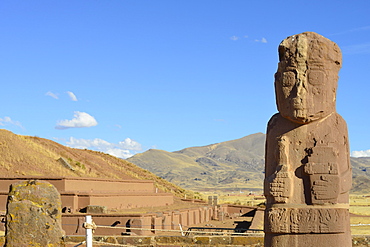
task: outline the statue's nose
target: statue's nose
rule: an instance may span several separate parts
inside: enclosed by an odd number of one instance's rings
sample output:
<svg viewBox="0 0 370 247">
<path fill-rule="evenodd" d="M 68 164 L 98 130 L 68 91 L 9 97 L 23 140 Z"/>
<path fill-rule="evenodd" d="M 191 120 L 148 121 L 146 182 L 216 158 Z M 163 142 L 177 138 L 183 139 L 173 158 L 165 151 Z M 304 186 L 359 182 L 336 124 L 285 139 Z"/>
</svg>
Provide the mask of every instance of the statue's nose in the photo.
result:
<svg viewBox="0 0 370 247">
<path fill-rule="evenodd" d="M 297 96 L 300 97 L 304 97 L 306 93 L 306 88 L 305 88 L 303 83 L 302 81 L 298 81 L 296 84 Z"/>
<path fill-rule="evenodd" d="M 295 90 L 295 94 L 293 94 L 292 103 L 294 107 L 294 108 L 299 109 L 304 107 L 304 102 L 306 97 L 306 93 L 307 93 L 305 88 L 302 82 L 297 82 L 295 85 L 294 92 Z"/>
</svg>

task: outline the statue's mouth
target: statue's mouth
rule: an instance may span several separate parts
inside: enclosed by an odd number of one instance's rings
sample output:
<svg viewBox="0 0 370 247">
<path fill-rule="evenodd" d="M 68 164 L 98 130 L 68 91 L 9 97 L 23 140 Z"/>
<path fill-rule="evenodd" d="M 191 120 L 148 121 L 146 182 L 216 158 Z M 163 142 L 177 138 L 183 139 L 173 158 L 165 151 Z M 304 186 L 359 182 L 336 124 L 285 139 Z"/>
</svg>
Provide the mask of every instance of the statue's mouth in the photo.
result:
<svg viewBox="0 0 370 247">
<path fill-rule="evenodd" d="M 302 99 L 298 97 L 293 97 L 295 98 L 292 98 L 290 102 L 294 110 L 304 110 L 304 106 L 303 101 Z"/>
<path fill-rule="evenodd" d="M 293 104 L 293 109 L 296 110 L 304 110 L 304 108 L 302 104 Z"/>
</svg>

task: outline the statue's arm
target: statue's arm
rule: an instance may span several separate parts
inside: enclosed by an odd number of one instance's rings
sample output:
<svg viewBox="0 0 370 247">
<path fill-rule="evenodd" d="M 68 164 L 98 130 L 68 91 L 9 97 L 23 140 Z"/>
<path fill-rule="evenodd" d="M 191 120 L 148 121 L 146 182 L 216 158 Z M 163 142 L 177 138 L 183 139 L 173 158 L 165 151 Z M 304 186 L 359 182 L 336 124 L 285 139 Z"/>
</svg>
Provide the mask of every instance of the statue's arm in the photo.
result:
<svg viewBox="0 0 370 247">
<path fill-rule="evenodd" d="M 287 137 L 285 137 L 280 133 L 275 128 L 279 123 L 282 120 L 279 114 L 275 114 L 270 120 L 268 124 L 266 140 L 265 159 L 265 171 L 264 192 L 266 197 L 274 202 L 279 203 L 286 203 L 288 198 L 290 197 L 291 189 L 291 175 L 288 171 L 288 165 L 287 150 L 289 147 Z"/>
<path fill-rule="evenodd" d="M 349 144 L 348 132 L 346 123 L 344 119 L 338 114 L 339 122 L 341 122 L 342 131 L 343 133 L 341 142 L 343 147 L 343 156 L 345 157 L 340 157 L 339 161 L 340 171 L 341 171 L 340 178 L 340 194 L 347 193 L 351 189 L 352 185 L 352 170 L 350 161 Z"/>
</svg>

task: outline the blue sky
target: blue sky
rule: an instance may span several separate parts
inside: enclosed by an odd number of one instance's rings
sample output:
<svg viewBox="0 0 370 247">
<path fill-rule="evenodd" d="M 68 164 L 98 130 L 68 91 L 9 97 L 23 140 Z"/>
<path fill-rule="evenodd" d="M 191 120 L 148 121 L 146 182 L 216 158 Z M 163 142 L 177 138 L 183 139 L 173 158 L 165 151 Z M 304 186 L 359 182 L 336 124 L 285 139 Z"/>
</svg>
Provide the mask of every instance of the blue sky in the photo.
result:
<svg viewBox="0 0 370 247">
<path fill-rule="evenodd" d="M 298 1 L 196 0 L 176 1 L 172 0 L 68 1 L 13 1 L 5 0 L 0 2 L 0 68 L 1 96 L 0 127 L 18 134 L 44 137 L 72 147 L 85 148 L 103 151 L 124 158 L 151 148 L 173 151 L 192 146 L 200 146 L 235 139 L 258 132 L 265 133 L 267 121 L 276 111 L 273 83 L 278 61 L 277 48 L 280 42 L 288 36 L 307 31 L 314 31 L 334 41 L 341 47 L 343 54 L 343 65 L 340 76 L 337 100 L 337 111 L 344 117 L 348 124 L 351 148 L 355 155 L 370 156 L 369 110 L 370 102 L 369 92 L 370 50 L 370 0 L 348 1 Z"/>
</svg>

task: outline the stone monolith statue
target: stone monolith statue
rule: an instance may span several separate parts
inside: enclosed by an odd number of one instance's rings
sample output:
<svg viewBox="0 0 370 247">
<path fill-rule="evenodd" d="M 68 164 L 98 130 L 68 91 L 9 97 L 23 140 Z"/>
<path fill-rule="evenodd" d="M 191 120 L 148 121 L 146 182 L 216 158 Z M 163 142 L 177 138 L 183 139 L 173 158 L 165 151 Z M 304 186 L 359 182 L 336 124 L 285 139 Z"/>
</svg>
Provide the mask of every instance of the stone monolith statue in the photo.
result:
<svg viewBox="0 0 370 247">
<path fill-rule="evenodd" d="M 341 67 L 341 53 L 339 47 L 333 42 L 318 34 L 311 32 L 307 32 L 291 36 L 282 41 L 279 47 L 279 60 L 278 69 L 275 75 L 275 84 L 276 100 L 279 113 L 275 114 L 270 120 L 267 128 L 265 176 L 264 190 L 267 201 L 265 215 L 265 247 L 297 246 L 304 247 L 336 246 L 347 247 L 351 246 L 351 238 L 349 218 L 349 191 L 351 187 L 351 171 L 349 155 L 349 147 L 346 123 L 336 111 L 336 93 L 338 77 L 338 73 Z"/>
</svg>

